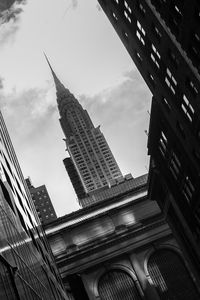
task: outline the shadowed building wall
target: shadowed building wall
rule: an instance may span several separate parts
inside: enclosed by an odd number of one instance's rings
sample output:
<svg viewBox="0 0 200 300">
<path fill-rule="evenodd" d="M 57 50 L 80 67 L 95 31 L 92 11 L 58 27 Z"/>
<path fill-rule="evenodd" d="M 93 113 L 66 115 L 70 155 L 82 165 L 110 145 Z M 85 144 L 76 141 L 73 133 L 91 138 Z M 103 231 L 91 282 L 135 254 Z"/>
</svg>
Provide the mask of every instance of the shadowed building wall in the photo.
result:
<svg viewBox="0 0 200 300">
<path fill-rule="evenodd" d="M 135 1 L 129 0 L 98 0 L 102 8 L 112 24 L 144 79 L 153 95 L 148 143 L 148 149 L 151 156 L 149 184 L 149 197 L 157 201 L 179 242 L 185 256 L 192 268 L 196 278 L 197 286 L 200 286 L 200 253 L 199 249 L 200 237 L 200 201 L 199 177 L 200 171 L 200 152 L 199 148 L 200 128 L 200 106 L 199 102 L 200 88 L 200 1 L 191 0 L 180 1 L 142 0 Z"/>
</svg>

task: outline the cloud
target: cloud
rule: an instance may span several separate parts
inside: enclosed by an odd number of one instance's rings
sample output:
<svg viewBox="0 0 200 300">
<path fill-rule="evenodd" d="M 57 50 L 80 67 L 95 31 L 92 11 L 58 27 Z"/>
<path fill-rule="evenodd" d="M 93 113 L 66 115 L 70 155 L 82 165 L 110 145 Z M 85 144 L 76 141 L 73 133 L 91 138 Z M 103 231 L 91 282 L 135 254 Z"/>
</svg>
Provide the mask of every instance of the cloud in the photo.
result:
<svg viewBox="0 0 200 300">
<path fill-rule="evenodd" d="M 117 130 L 121 130 L 121 124 L 125 124 L 125 128 L 130 129 L 132 128 L 147 116 L 147 112 L 151 98 L 150 93 L 141 79 L 138 71 L 135 70 L 125 73 L 120 83 L 108 88 L 97 94 L 92 96 L 82 95 L 78 98 L 84 109 L 88 111 L 95 126 L 102 124 L 108 133 Z M 1 109 L 4 115 L 9 128 L 11 129 L 13 137 L 20 135 L 20 139 L 24 140 L 36 139 L 41 133 L 45 133 L 49 130 L 47 126 L 52 126 L 52 119 L 58 119 L 58 110 L 54 92 L 52 93 L 52 86 L 51 82 L 47 82 L 47 86 L 43 88 L 32 88 L 19 92 L 14 89 L 9 94 L 5 94 L 2 89 L 3 87 L 3 79 L 0 78 L 0 85 Z"/>
<path fill-rule="evenodd" d="M 16 1 L 9 1 L 6 6 L 0 6 L 0 18 L 1 24 L 7 23 L 11 21 L 15 22 L 19 20 L 19 16 L 22 12 L 23 11 L 22 6 L 23 5 L 27 2 L 23 0 L 18 0 Z"/>
<path fill-rule="evenodd" d="M 7 43 L 8 42 L 13 42 L 14 37 L 19 27 L 18 24 L 8 23 L 6 27 L 1 30 L 2 28 L 0 30 L 0 44 L 1 46 Z"/>
<path fill-rule="evenodd" d="M 146 154 L 146 142 L 147 138 L 144 131 L 148 129 L 149 116 L 147 113 L 151 100 L 151 95 L 136 70 L 125 73 L 121 81 L 117 84 L 104 90 L 94 96 L 82 95 L 79 98 L 81 104 L 88 112 L 95 126 L 102 124 L 103 126 L 102 130 L 117 160 L 123 169 L 128 171 L 141 169 L 140 162 Z M 43 88 L 32 88 L 19 92 L 14 89 L 7 95 L 0 89 L 1 108 L 13 142 L 21 158 L 26 161 L 26 168 L 29 169 L 31 164 L 27 161 L 34 159 L 41 163 L 42 159 L 46 160 L 45 155 L 45 151 L 56 152 L 57 147 L 60 147 L 59 153 L 60 157 L 64 157 L 63 153 L 65 149 L 64 142 L 62 141 L 63 135 L 58 119 L 59 119 L 55 92 L 52 91 L 52 82 L 47 82 L 47 86 Z M 130 164 L 126 165 L 122 157 L 129 158 Z M 52 159 L 49 153 L 49 160 Z M 49 161 L 45 164 L 51 164 Z M 131 164 L 135 167 L 130 167 Z"/>
<path fill-rule="evenodd" d="M 49 87 L 44 88 L 32 88 L 21 92 L 17 92 L 14 88 L 11 93 L 6 95 L 1 91 L 1 109 L 8 125 L 12 133 L 12 136 L 20 136 L 20 140 L 26 140 L 33 139 L 37 137 L 38 133 L 44 133 L 52 117 L 57 110 L 56 103 L 51 102 L 51 95 L 49 95 Z"/>
<path fill-rule="evenodd" d="M 19 27 L 20 16 L 23 11 L 22 6 L 27 2 L 23 0 L 18 0 L 16 1 L 10 1 L 6 6 L 2 7 L 0 5 L 0 44 L 2 45 L 6 43 L 8 41 L 12 41 Z"/>
<path fill-rule="evenodd" d="M 3 88 L 3 81 L 4 79 L 0 77 L 0 90 L 4 89 Z"/>
<path fill-rule="evenodd" d="M 96 4 L 96 7 L 98 11 L 102 11 L 102 9 L 100 5 L 98 4 Z"/>
<path fill-rule="evenodd" d="M 72 8 L 77 8 L 78 4 L 78 0 L 72 0 Z"/>
<path fill-rule="evenodd" d="M 76 9 L 78 5 L 78 0 L 71 0 L 67 7 L 66 8 L 62 17 L 63 18 L 64 18 L 70 9 Z"/>
<path fill-rule="evenodd" d="M 151 96 L 143 81 L 141 79 L 139 74 L 137 70 L 133 70 L 133 71 L 125 73 L 123 79 L 121 83 L 109 88 L 104 90 L 100 93 L 91 97 L 92 96 L 80 95 L 80 101 L 83 105 L 90 113 L 94 117 L 92 117 L 97 123 L 101 122 L 106 126 L 116 126 L 123 121 L 129 126 L 133 126 L 135 122 L 136 122 L 145 114 L 149 107 L 149 101 L 151 98 Z"/>
</svg>

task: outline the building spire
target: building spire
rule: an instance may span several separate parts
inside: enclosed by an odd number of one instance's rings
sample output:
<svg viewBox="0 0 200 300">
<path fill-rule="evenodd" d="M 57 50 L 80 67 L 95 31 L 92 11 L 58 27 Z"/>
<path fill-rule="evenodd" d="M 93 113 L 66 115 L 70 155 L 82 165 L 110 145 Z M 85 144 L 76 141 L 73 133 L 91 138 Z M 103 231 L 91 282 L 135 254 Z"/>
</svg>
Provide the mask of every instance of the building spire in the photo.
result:
<svg viewBox="0 0 200 300">
<path fill-rule="evenodd" d="M 57 93 L 60 91 L 67 90 L 58 78 L 55 73 L 50 63 L 48 58 L 47 57 L 45 53 L 44 54 L 45 58 L 49 66 L 53 76 L 54 80 L 54 81 L 56 88 Z"/>
</svg>

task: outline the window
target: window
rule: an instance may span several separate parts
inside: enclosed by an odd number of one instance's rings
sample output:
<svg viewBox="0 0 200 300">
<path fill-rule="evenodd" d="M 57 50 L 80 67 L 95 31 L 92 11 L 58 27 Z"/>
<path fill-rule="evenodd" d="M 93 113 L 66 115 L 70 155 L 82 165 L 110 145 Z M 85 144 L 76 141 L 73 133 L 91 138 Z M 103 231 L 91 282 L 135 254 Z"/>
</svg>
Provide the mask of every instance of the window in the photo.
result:
<svg viewBox="0 0 200 300">
<path fill-rule="evenodd" d="M 200 44 L 200 38 L 198 34 L 196 33 L 195 32 L 194 37 L 195 41 L 199 44 Z"/>
<path fill-rule="evenodd" d="M 124 1 L 125 8 L 129 11 L 130 15 L 132 12 L 132 11 L 130 7 L 126 1 Z"/>
<path fill-rule="evenodd" d="M 196 96 L 198 95 L 198 90 L 195 85 L 190 79 L 188 82 L 188 86 L 193 95 Z"/>
<path fill-rule="evenodd" d="M 124 36 L 128 42 L 128 40 L 129 36 L 128 36 L 127 32 L 123 31 Z"/>
<path fill-rule="evenodd" d="M 126 11 L 124 11 L 124 15 L 129 22 L 130 23 L 131 23 L 131 19 Z"/>
<path fill-rule="evenodd" d="M 152 27 L 154 33 L 156 37 L 158 42 L 160 42 L 160 41 L 162 37 L 162 35 L 157 27 L 153 24 Z"/>
<path fill-rule="evenodd" d="M 179 9 L 177 5 L 174 6 L 174 7 L 177 18 L 180 19 L 182 18 L 182 13 L 180 9 Z"/>
<path fill-rule="evenodd" d="M 188 177 L 190 176 L 186 176 L 184 182 L 182 190 L 183 195 L 184 195 L 188 202 L 189 203 L 191 202 L 193 195 L 195 191 L 194 185 L 192 183 L 191 178 Z"/>
<path fill-rule="evenodd" d="M 152 47 L 153 53 L 151 53 L 151 58 L 154 63 L 158 69 L 160 68 L 159 61 L 161 57 L 159 53 L 153 44 L 152 43 Z"/>
<path fill-rule="evenodd" d="M 177 121 L 177 122 L 176 126 L 179 132 L 184 139 L 185 139 L 185 134 L 184 129 L 181 123 Z"/>
<path fill-rule="evenodd" d="M 145 16 L 146 12 L 146 11 L 142 4 L 140 3 L 138 7 L 141 14 L 141 15 Z"/>
<path fill-rule="evenodd" d="M 137 22 L 137 26 L 138 30 L 136 30 L 136 35 L 139 40 L 140 40 L 143 45 L 145 45 L 145 43 L 144 38 L 146 34 L 144 29 L 142 27 L 140 23 L 139 22 L 138 20 Z"/>
<path fill-rule="evenodd" d="M 181 168 L 181 164 L 179 159 L 175 153 L 173 151 L 172 153 L 170 162 L 169 167 L 171 171 L 171 172 L 175 179 L 178 179 L 178 175 L 180 174 Z"/>
<path fill-rule="evenodd" d="M 178 65 L 179 65 L 179 61 L 174 53 L 170 50 L 169 49 L 168 55 L 173 66 L 177 69 Z"/>
<path fill-rule="evenodd" d="M 161 152 L 162 155 L 165 156 L 167 149 L 167 142 L 168 144 L 167 138 L 163 131 L 161 131 L 161 136 L 159 142 L 159 148 Z"/>
<path fill-rule="evenodd" d="M 118 21 L 118 19 L 115 13 L 113 13 L 113 17 L 115 21 Z"/>
<path fill-rule="evenodd" d="M 154 88 L 155 86 L 155 81 L 153 75 L 150 73 L 148 73 L 148 74 L 150 81 L 151 84 Z"/>
<path fill-rule="evenodd" d="M 175 87 L 177 86 L 177 82 L 176 80 L 169 69 L 167 67 L 166 71 L 167 75 L 166 73 L 165 81 L 167 85 L 170 89 L 175 96 L 176 91 L 175 93 Z"/>
<path fill-rule="evenodd" d="M 185 117 L 186 115 L 188 119 L 191 123 L 193 121 L 194 113 L 194 109 L 185 95 L 183 93 L 183 101 L 181 105 L 181 107 L 185 115 Z"/>
<path fill-rule="evenodd" d="M 172 111 L 171 110 L 171 106 L 165 97 L 162 97 L 162 99 L 164 103 L 166 108 L 167 108 L 168 112 Z"/>
</svg>

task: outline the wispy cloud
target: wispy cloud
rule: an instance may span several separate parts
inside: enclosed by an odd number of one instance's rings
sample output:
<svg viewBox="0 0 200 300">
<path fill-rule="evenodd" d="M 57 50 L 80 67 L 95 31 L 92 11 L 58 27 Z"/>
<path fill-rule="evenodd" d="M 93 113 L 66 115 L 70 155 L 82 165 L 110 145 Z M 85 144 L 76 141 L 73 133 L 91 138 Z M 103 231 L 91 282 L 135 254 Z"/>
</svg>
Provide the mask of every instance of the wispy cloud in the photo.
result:
<svg viewBox="0 0 200 300">
<path fill-rule="evenodd" d="M 102 11 L 102 9 L 100 5 L 98 4 L 97 3 L 96 7 L 98 11 Z"/>
<path fill-rule="evenodd" d="M 4 89 L 3 88 L 3 81 L 4 79 L 0 77 L 0 90 Z"/>
<path fill-rule="evenodd" d="M 78 4 L 78 0 L 72 0 L 72 6 L 73 8 L 77 8 Z"/>
<path fill-rule="evenodd" d="M 13 38 L 15 34 L 19 27 L 20 16 L 23 11 L 23 5 L 27 2 L 23 0 L 17 0 L 15 1 L 9 1 L 9 3 L 5 6 L 0 7 L 0 44 L 2 45 L 6 43 L 8 41 L 12 41 Z"/>
<path fill-rule="evenodd" d="M 87 108 L 91 115 L 93 115 L 96 122 L 100 122 L 107 126 L 111 126 L 119 124 L 124 121 L 130 127 L 141 118 L 142 115 L 146 114 L 151 96 L 143 81 L 139 78 L 140 76 L 137 70 L 133 70 L 133 71 L 125 73 L 123 79 L 121 83 L 117 85 L 107 89 L 98 94 L 91 97 L 84 95 L 80 95 L 80 102 Z"/>
<path fill-rule="evenodd" d="M 78 0 L 70 0 L 65 10 L 62 18 L 64 18 L 66 14 L 67 14 L 70 9 L 76 9 L 78 5 Z"/>
<path fill-rule="evenodd" d="M 147 112 L 151 98 L 150 94 L 144 83 L 140 80 L 140 76 L 136 70 L 124 74 L 123 80 L 117 85 L 104 90 L 98 94 L 93 96 L 81 95 L 79 98 L 81 104 L 89 113 L 95 125 L 102 124 L 106 131 L 114 132 L 116 129 L 121 127 L 121 124 L 125 124 L 127 129 L 132 129 L 138 122 L 147 117 Z M 0 106 L 6 118 L 6 121 L 12 130 L 14 135 L 20 134 L 20 138 L 29 139 L 34 137 L 37 138 L 37 135 L 48 130 L 48 127 L 52 119 L 58 112 L 55 96 L 51 89 L 51 82 L 48 82 L 46 88 L 31 88 L 18 93 L 14 88 L 11 93 L 6 95 L 1 88 L 3 87 L 3 79 L 0 78 L 1 100 Z"/>
<path fill-rule="evenodd" d="M 23 5 L 27 2 L 23 0 L 17 0 L 15 1 L 7 1 L 7 4 L 2 6 L 0 6 L 0 22 L 1 24 L 10 22 L 11 21 L 15 22 L 18 21 L 19 17 L 19 16 L 22 12 L 23 11 L 22 6 Z"/>
<path fill-rule="evenodd" d="M 11 128 L 12 134 L 20 136 L 20 139 L 24 140 L 37 137 L 37 133 L 41 133 L 46 130 L 46 127 L 48 127 L 48 123 L 55 112 L 57 110 L 56 105 L 51 103 L 51 98 L 48 93 L 49 93 L 49 87 L 44 88 L 33 88 L 20 92 L 16 92 L 15 88 L 10 94 L 5 95 L 2 90 L 1 95 L 1 100 L 0 107 L 4 115 L 9 128 Z"/>
</svg>

